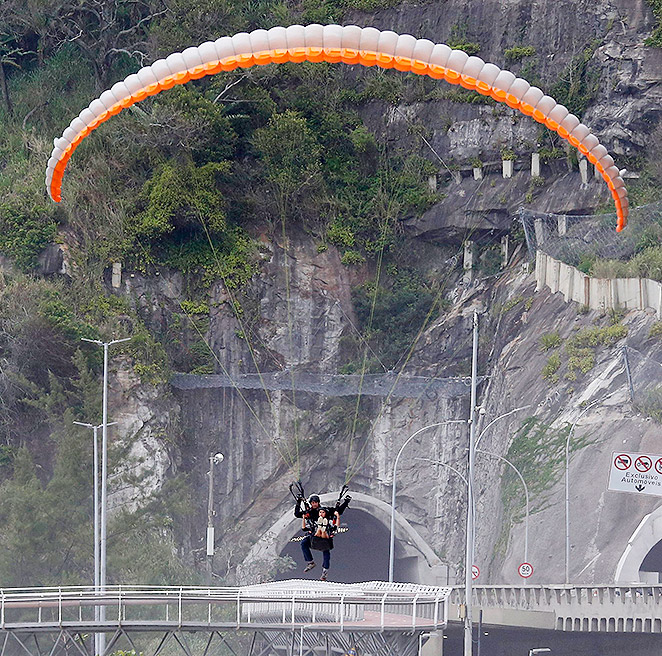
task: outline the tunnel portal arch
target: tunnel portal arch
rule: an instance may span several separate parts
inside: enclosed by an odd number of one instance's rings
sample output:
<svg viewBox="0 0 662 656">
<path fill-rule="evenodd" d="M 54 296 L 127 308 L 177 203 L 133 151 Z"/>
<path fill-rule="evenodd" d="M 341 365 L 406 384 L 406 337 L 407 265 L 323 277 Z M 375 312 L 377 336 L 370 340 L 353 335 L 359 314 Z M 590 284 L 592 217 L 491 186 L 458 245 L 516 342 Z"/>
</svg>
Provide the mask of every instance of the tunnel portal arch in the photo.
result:
<svg viewBox="0 0 662 656">
<path fill-rule="evenodd" d="M 662 578 L 662 505 L 644 517 L 632 535 L 617 565 L 615 577 L 615 583 L 659 583 Z"/>
<path fill-rule="evenodd" d="M 449 581 L 448 565 L 444 564 L 420 535 L 397 510 L 395 516 L 396 543 L 395 548 L 395 572 L 408 582 L 432 585 L 447 585 Z M 290 540 L 300 529 L 301 520 L 294 517 L 291 507 L 259 538 L 237 570 L 238 579 L 242 583 L 254 582 L 251 572 L 262 571 L 286 551 Z M 387 535 L 390 531 L 391 511 L 390 505 L 372 496 L 360 493 L 354 493 L 347 517 L 351 525 L 350 531 L 360 531 L 359 526 L 354 526 L 352 515 L 361 522 L 360 513 L 369 515 L 371 521 L 380 525 Z M 322 505 L 335 505 L 336 497 L 333 493 L 321 495 Z M 388 563 L 388 551 L 377 555 Z M 343 540 L 346 536 L 339 536 L 336 540 Z M 361 572 L 357 572 L 358 580 Z M 291 576 L 297 578 L 297 574 Z"/>
</svg>

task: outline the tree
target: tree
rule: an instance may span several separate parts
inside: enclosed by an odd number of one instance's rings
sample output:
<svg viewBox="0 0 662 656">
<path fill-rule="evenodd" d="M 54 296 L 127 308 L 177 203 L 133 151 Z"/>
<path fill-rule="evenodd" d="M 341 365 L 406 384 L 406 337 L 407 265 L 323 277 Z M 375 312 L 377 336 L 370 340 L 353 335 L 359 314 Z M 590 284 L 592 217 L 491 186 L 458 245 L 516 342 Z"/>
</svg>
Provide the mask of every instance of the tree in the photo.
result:
<svg viewBox="0 0 662 656">
<path fill-rule="evenodd" d="M 267 126 L 255 132 L 254 144 L 265 166 L 267 178 L 276 190 L 278 209 L 282 221 L 287 217 L 292 202 L 306 191 L 314 187 L 320 181 L 321 163 L 320 159 L 321 149 L 305 118 L 296 112 L 289 110 L 272 116 Z"/>
</svg>

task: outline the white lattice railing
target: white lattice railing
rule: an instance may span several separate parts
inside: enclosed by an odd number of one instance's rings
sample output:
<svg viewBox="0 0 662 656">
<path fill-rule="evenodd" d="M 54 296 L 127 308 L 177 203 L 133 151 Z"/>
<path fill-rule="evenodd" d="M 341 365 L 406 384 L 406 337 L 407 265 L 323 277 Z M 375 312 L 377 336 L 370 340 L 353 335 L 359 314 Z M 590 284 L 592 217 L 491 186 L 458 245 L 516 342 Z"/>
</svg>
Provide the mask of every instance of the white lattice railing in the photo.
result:
<svg viewBox="0 0 662 656">
<path fill-rule="evenodd" d="M 235 588 L 164 587 L 142 586 L 109 586 L 103 592 L 87 587 L 0 589 L 0 629 L 58 626 L 80 627 L 89 630 L 126 626 L 173 626 L 190 628 L 271 626 L 332 625 L 342 631 L 347 626 L 371 629 L 425 629 L 443 626 L 447 616 L 447 599 L 451 589 L 407 584 L 367 583 L 347 585 L 306 581 L 288 581 L 278 583 Z"/>
</svg>

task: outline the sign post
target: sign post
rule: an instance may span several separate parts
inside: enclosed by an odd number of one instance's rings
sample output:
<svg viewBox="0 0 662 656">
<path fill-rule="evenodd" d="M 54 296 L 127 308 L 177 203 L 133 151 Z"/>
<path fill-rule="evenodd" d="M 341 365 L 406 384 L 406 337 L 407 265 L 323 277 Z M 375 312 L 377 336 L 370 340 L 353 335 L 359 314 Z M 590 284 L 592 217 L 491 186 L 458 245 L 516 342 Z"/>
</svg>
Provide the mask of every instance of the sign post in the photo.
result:
<svg viewBox="0 0 662 656">
<path fill-rule="evenodd" d="M 639 494 L 662 496 L 662 455 L 619 452 L 613 452 L 608 485 L 609 490 Z"/>
</svg>

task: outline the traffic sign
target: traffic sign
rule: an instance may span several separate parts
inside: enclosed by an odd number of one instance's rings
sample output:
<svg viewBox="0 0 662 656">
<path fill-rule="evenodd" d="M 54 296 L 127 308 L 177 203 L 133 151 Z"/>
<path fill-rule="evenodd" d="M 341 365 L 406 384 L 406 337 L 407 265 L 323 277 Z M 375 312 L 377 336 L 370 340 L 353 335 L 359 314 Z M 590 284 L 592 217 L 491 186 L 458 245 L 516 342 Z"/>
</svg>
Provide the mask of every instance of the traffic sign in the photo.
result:
<svg viewBox="0 0 662 656">
<path fill-rule="evenodd" d="M 625 454 L 619 454 L 614 460 L 614 465 L 617 469 L 622 470 L 626 470 L 631 466 L 632 460 L 629 455 Z"/>
<path fill-rule="evenodd" d="M 610 470 L 608 489 L 616 491 L 629 492 L 637 494 L 646 494 L 662 496 L 662 455 L 613 452 Z"/>
<path fill-rule="evenodd" d="M 532 564 L 524 562 L 519 565 L 518 570 L 518 574 L 523 578 L 527 579 L 532 575 L 534 570 Z"/>
<path fill-rule="evenodd" d="M 473 565 L 472 568 L 472 579 L 475 580 L 479 578 L 480 572 L 479 568 L 477 565 Z"/>
</svg>

